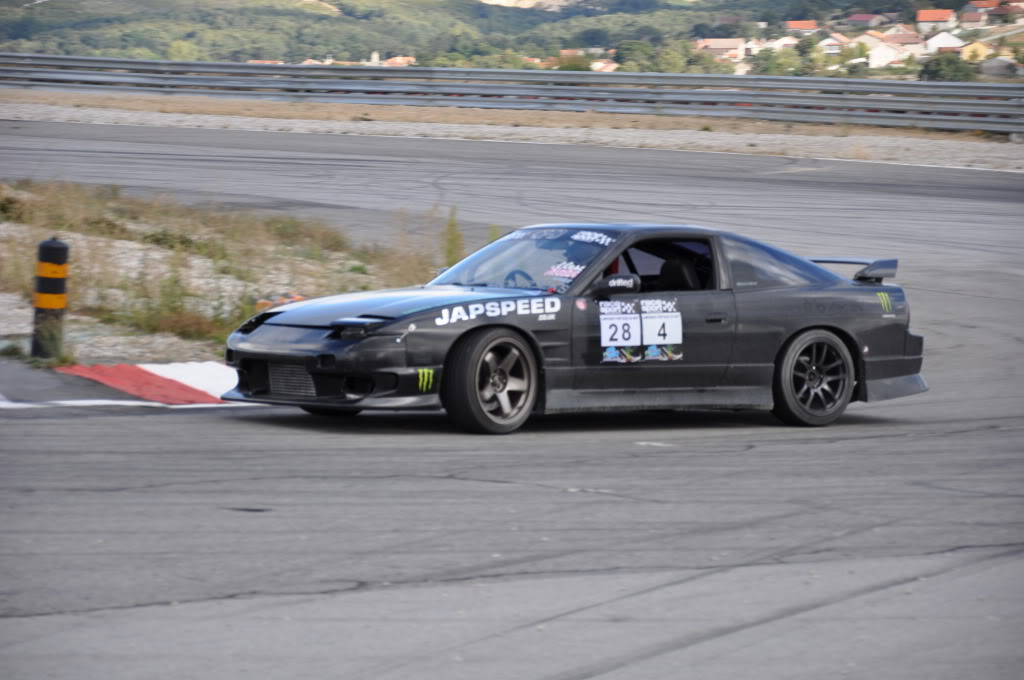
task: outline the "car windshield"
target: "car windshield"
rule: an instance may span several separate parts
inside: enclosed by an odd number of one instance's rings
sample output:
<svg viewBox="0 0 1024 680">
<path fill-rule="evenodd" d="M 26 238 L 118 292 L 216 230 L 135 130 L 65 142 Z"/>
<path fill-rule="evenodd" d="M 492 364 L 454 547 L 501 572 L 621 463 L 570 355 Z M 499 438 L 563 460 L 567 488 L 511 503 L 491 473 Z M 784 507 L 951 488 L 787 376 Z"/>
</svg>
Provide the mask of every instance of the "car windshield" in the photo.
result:
<svg viewBox="0 0 1024 680">
<path fill-rule="evenodd" d="M 565 291 L 578 276 L 616 240 L 614 232 L 582 228 L 558 228 L 525 229 L 514 232 L 485 247 L 459 262 L 432 281 L 430 285 L 457 285 Z"/>
</svg>

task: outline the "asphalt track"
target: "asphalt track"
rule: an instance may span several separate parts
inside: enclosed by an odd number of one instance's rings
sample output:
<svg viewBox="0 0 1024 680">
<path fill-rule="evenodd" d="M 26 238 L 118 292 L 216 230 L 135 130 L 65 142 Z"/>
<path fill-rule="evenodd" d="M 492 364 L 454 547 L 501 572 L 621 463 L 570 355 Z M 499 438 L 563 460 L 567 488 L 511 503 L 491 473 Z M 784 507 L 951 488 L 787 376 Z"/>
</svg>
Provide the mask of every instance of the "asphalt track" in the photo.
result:
<svg viewBox="0 0 1024 680">
<path fill-rule="evenodd" d="M 395 210 L 455 204 L 478 239 L 491 222 L 504 226 L 562 220 L 672 221 L 727 227 L 809 254 L 898 257 L 916 328 L 926 336 L 925 375 L 933 390 L 904 400 L 852 407 L 839 425 L 815 430 L 782 427 L 766 415 L 632 414 L 538 419 L 513 437 L 459 435 L 437 414 L 371 415 L 337 423 L 278 408 L 156 412 L 123 408 L 0 410 L 0 491 L 2 498 L 0 668 L 5 678 L 408 678 L 412 679 L 927 678 L 1017 679 L 1024 676 L 1024 499 L 1022 350 L 1024 174 L 734 155 L 428 140 L 21 123 L 0 123 L 1 174 L 131 185 L 138 191 L 171 191 L 189 200 L 317 214 L 343 225 L 359 240 L 388 239 L 396 233 Z M 15 368 L 0 393 L 41 397 L 40 377 Z M 48 389 L 88 389 L 46 378 Z"/>
</svg>

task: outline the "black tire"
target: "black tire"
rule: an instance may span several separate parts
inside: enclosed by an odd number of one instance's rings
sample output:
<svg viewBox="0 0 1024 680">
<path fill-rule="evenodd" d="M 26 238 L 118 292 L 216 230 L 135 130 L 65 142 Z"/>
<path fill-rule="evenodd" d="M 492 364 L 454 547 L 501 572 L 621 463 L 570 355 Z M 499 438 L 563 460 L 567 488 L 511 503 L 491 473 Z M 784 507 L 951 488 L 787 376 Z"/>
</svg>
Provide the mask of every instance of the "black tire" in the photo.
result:
<svg viewBox="0 0 1024 680">
<path fill-rule="evenodd" d="M 512 432 L 522 426 L 529 417 L 536 402 L 539 384 L 536 358 L 527 341 L 517 333 L 506 328 L 481 329 L 462 339 L 451 351 L 450 359 L 441 383 L 442 400 L 450 418 L 463 429 L 477 433 L 504 434 Z"/>
<path fill-rule="evenodd" d="M 833 333 L 819 328 L 800 333 L 789 342 L 777 363 L 773 383 L 774 415 L 785 423 L 804 426 L 822 426 L 832 423 L 842 415 L 851 399 L 856 379 L 854 364 L 850 353 L 844 342 Z"/>
<path fill-rule="evenodd" d="M 362 411 L 357 408 L 332 407 L 299 406 L 304 411 L 312 415 L 320 417 L 348 417 L 356 415 Z"/>
</svg>

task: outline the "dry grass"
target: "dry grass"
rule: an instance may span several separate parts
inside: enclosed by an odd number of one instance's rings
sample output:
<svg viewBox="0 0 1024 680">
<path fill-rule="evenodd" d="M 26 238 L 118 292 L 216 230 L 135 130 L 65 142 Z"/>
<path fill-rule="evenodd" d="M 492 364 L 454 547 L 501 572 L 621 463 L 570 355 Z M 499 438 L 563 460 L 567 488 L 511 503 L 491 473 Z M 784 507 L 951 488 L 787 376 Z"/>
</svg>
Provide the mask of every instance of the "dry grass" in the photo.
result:
<svg viewBox="0 0 1024 680">
<path fill-rule="evenodd" d="M 310 297 L 378 287 L 421 284 L 433 277 L 439 230 L 436 211 L 417 217 L 414 225 L 407 215 L 398 215 L 409 232 L 423 233 L 418 239 L 407 235 L 396 248 L 355 251 L 344 235 L 334 228 L 312 220 L 197 209 L 163 198 L 142 199 L 123 196 L 117 188 L 23 181 L 0 187 L 0 290 L 32 295 L 37 243 L 54 235 L 70 244 L 69 307 L 111 322 L 125 323 L 145 332 L 171 332 L 186 338 L 221 338 L 251 314 L 257 301 L 292 291 Z"/>
<path fill-rule="evenodd" d="M 58 93 L 29 90 L 5 90 L 0 93 L 0 101 L 151 112 L 259 117 L 298 120 L 409 122 L 521 126 L 555 128 L 594 128 L 662 130 L 700 130 L 710 127 L 716 132 L 837 136 L 837 126 L 806 123 L 790 123 L 718 117 L 641 115 L 581 112 L 522 111 L 441 107 L 385 106 L 326 103 L 289 103 L 195 96 L 172 96 L 116 94 Z M 941 140 L 1004 141 L 1000 135 L 979 135 L 970 131 L 963 132 L 850 125 L 843 125 L 839 136 L 858 135 Z"/>
</svg>

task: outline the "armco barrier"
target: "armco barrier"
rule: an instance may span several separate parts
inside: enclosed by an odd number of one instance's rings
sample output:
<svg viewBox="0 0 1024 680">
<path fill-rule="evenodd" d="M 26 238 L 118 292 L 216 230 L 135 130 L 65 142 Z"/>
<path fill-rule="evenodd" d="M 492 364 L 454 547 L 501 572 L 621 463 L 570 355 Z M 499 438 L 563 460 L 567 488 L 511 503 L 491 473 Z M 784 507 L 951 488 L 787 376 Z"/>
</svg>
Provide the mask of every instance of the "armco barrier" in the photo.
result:
<svg viewBox="0 0 1024 680">
<path fill-rule="evenodd" d="M 1024 134 L 1024 87 L 1013 84 L 910 82 L 840 78 L 643 73 L 600 73 L 527 70 L 408 68 L 265 65 L 201 62 L 168 62 L 0 53 L 0 87 L 36 88 L 102 92 L 114 91 L 224 96 L 293 101 L 611 112 L 638 114 L 725 116 L 797 122 L 844 123 L 948 129 L 969 129 Z"/>
</svg>

